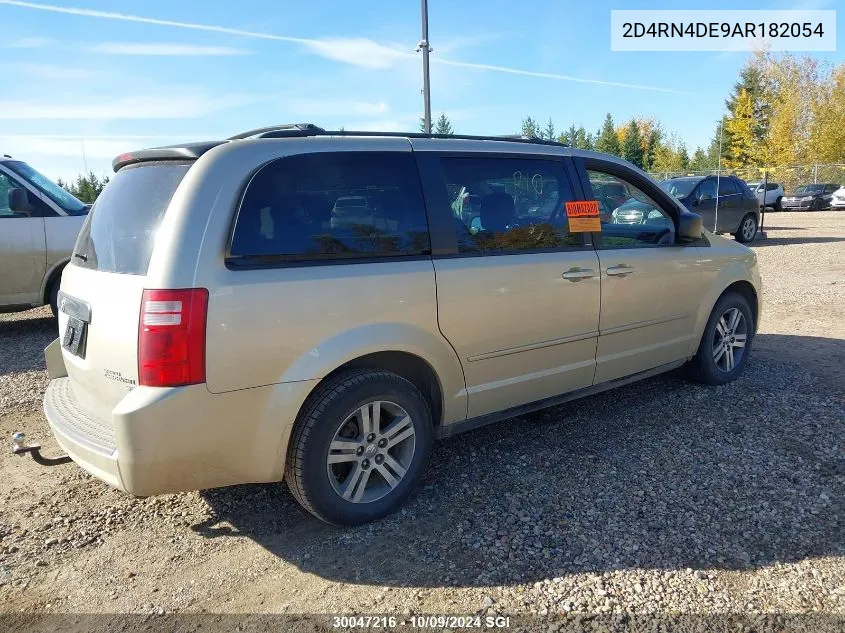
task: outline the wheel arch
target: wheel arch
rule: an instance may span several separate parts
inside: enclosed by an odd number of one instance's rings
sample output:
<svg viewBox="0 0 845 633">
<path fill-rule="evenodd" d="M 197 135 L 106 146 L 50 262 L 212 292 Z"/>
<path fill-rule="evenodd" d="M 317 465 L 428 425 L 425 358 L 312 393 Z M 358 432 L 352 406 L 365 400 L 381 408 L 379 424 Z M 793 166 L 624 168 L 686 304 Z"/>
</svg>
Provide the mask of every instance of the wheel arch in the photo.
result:
<svg viewBox="0 0 845 633">
<path fill-rule="evenodd" d="M 369 353 L 346 362 L 325 376 L 321 383 L 344 371 L 355 369 L 365 369 L 382 370 L 397 374 L 412 383 L 422 394 L 429 406 L 432 416 L 432 421 L 435 428 L 443 422 L 443 389 L 440 379 L 431 364 L 418 355 L 404 351 L 391 350 Z"/>
<path fill-rule="evenodd" d="M 41 305 L 45 305 L 49 302 L 51 289 L 54 283 L 56 283 L 60 280 L 63 269 L 70 262 L 69 258 L 64 258 L 52 264 L 43 278 L 39 294 Z"/>
<path fill-rule="evenodd" d="M 754 328 L 756 332 L 759 327 L 761 310 L 760 291 L 760 280 L 756 267 L 756 263 L 750 266 L 740 259 L 735 259 L 720 268 L 704 294 L 701 301 L 696 321 L 696 326 L 689 353 L 690 359 L 696 354 L 703 335 L 705 327 L 716 304 L 724 295 L 730 292 L 736 292 L 740 294 L 748 301 L 754 316 Z"/>
<path fill-rule="evenodd" d="M 736 292 L 745 298 L 752 310 L 754 317 L 754 325 L 756 333 L 759 322 L 759 302 L 757 292 L 753 285 L 748 280 L 738 280 L 729 285 L 717 298 L 715 304 L 721 297 L 730 292 Z"/>
</svg>

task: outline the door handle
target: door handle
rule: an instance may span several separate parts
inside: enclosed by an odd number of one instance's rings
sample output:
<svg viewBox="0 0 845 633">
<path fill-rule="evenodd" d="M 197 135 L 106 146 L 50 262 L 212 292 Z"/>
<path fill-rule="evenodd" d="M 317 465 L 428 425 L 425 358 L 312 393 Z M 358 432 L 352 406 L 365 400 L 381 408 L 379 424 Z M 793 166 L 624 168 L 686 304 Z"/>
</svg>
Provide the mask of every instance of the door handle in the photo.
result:
<svg viewBox="0 0 845 633">
<path fill-rule="evenodd" d="M 610 276 L 618 276 L 623 277 L 631 274 L 634 272 L 634 268 L 626 264 L 619 264 L 619 265 L 607 268 L 606 274 Z"/>
<path fill-rule="evenodd" d="M 583 280 L 583 279 L 595 277 L 595 271 L 591 269 L 582 269 L 577 267 L 573 267 L 562 274 L 562 278 L 575 282 Z"/>
</svg>

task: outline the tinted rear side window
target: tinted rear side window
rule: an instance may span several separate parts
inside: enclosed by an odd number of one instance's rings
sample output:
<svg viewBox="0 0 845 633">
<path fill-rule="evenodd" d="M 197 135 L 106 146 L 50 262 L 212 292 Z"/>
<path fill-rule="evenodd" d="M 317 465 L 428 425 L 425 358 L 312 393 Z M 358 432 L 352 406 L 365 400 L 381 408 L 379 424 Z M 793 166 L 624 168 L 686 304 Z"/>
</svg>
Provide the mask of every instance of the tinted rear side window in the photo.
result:
<svg viewBox="0 0 845 633">
<path fill-rule="evenodd" d="M 736 195 L 738 192 L 736 185 L 732 179 L 726 178 L 720 178 L 719 181 L 719 192 L 718 190 L 719 196 Z"/>
<path fill-rule="evenodd" d="M 117 173 L 97 199 L 77 239 L 71 264 L 87 268 L 107 272 L 142 275 L 146 274 L 154 245 L 155 233 L 178 186 L 190 167 L 190 163 L 152 162 L 125 167 Z"/>
<path fill-rule="evenodd" d="M 430 248 L 428 229 L 416 163 L 411 153 L 393 152 L 340 152 L 305 154 L 279 159 L 262 167 L 248 184 L 238 213 L 230 250 L 230 262 L 262 257 L 282 261 L 333 260 L 427 254 Z"/>
</svg>

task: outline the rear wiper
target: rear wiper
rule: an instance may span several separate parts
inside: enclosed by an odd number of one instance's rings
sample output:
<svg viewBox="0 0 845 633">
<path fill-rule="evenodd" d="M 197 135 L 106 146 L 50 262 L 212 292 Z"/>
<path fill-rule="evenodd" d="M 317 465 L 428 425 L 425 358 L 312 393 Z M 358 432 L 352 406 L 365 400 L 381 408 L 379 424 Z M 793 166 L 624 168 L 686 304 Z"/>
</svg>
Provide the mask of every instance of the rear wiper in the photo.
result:
<svg viewBox="0 0 845 633">
<path fill-rule="evenodd" d="M 88 260 L 88 256 L 83 254 L 78 253 L 74 253 L 73 256 L 80 259 L 84 262 L 87 262 Z"/>
</svg>

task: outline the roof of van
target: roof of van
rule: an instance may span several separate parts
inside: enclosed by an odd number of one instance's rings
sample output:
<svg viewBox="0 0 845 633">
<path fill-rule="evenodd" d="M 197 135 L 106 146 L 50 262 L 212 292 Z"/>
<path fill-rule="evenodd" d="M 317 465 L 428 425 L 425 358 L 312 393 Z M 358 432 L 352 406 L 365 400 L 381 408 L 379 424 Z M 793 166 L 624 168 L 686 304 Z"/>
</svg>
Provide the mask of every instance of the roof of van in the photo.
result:
<svg viewBox="0 0 845 633">
<path fill-rule="evenodd" d="M 226 139 L 170 145 L 124 153 L 115 158 L 112 165 L 115 172 L 128 165 L 147 161 L 170 160 L 195 160 L 212 149 L 221 145 L 247 140 L 321 137 L 405 138 L 409 140 L 422 139 L 443 142 L 477 141 L 542 146 L 558 149 L 555 153 L 589 158 L 594 157 L 631 166 L 628 162 L 618 157 L 587 150 L 579 150 L 557 141 L 518 135 L 492 136 L 447 134 L 434 134 L 403 132 L 378 132 L 372 131 L 326 130 L 311 123 L 300 123 L 270 126 L 246 131 Z"/>
</svg>

